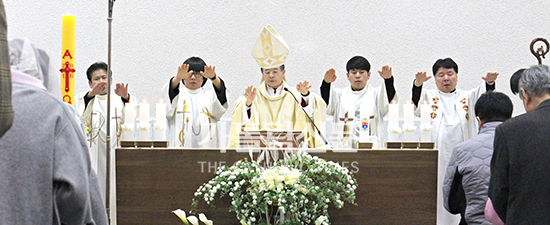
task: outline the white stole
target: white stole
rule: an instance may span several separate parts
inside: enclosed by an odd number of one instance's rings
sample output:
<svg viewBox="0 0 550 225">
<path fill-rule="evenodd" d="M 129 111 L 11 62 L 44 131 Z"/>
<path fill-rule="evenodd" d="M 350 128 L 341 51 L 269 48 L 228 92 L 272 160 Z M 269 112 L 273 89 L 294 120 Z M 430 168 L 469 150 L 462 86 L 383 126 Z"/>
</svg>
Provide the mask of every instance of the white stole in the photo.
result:
<svg viewBox="0 0 550 225">
<path fill-rule="evenodd" d="M 373 116 L 376 116 L 375 95 L 375 88 L 367 84 L 361 91 L 353 91 L 350 86 L 344 89 L 340 97 L 341 102 L 339 105 L 338 118 L 336 118 L 337 124 L 335 132 L 338 138 L 338 143 L 337 147 L 344 148 L 351 148 L 353 143 L 357 143 L 363 120 L 366 120 L 371 131 L 371 135 L 376 135 L 376 125 L 372 126 L 377 119 L 377 118 L 369 119 Z M 344 142 L 341 141 L 344 139 L 344 127 L 346 124 L 349 128 L 349 137 L 351 137 Z M 354 120 L 346 123 L 340 119 L 345 117 L 347 112 L 347 117 Z M 356 116 L 358 108 L 360 114 Z M 359 108 L 357 105 L 359 102 Z"/>
</svg>

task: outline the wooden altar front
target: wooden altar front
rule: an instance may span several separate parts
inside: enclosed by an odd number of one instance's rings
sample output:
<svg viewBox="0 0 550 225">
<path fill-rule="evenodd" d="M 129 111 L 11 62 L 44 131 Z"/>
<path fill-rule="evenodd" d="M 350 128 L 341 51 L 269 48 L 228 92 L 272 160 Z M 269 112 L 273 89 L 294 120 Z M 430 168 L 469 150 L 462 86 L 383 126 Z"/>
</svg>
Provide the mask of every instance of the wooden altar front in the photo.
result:
<svg viewBox="0 0 550 225">
<path fill-rule="evenodd" d="M 338 210 L 333 207 L 329 210 L 331 224 L 436 224 L 436 214 L 437 163 L 438 155 L 437 150 L 359 150 L 355 152 L 339 152 L 331 151 L 311 153 L 325 159 L 336 162 L 352 171 L 358 183 L 356 194 L 357 206 L 346 203 L 343 209 Z M 199 186 L 213 178 L 217 167 L 221 165 L 230 165 L 239 160 L 248 157 L 248 153 L 233 149 L 222 150 L 202 149 L 181 149 L 121 148 L 116 150 L 117 218 L 118 224 L 183 224 L 171 211 L 180 208 L 188 213 L 195 191 Z M 204 213 L 216 224 L 239 224 L 233 212 L 228 212 L 230 197 L 226 196 L 216 200 L 216 208 L 211 208 L 202 201 L 199 211 Z"/>
</svg>

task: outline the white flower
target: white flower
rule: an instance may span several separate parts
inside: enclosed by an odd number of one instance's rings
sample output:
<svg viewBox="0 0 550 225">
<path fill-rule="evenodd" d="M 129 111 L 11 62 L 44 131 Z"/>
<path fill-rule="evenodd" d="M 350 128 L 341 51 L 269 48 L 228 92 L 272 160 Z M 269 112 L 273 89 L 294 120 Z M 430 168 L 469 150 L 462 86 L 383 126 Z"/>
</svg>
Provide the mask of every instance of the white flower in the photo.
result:
<svg viewBox="0 0 550 225">
<path fill-rule="evenodd" d="M 206 216 L 204 215 L 206 214 L 200 213 L 199 216 L 200 221 L 201 221 L 207 225 L 213 225 L 213 221 L 212 220 L 208 220 Z"/>
<path fill-rule="evenodd" d="M 142 122 L 141 122 L 137 124 L 138 129 L 143 131 L 148 130 L 149 130 L 150 124 Z"/>
<path fill-rule="evenodd" d="M 188 217 L 187 218 L 187 219 L 189 222 L 190 223 L 193 225 L 198 225 L 198 219 L 194 216 L 190 216 Z"/>
<path fill-rule="evenodd" d="M 392 126 L 388 127 L 389 132 L 394 133 L 398 133 L 396 134 L 402 133 L 402 131 L 400 127 L 398 126 Z"/>
<path fill-rule="evenodd" d="M 178 210 L 174 210 L 173 213 L 179 217 L 186 225 L 189 225 L 188 220 L 187 220 L 185 211 L 184 211 L 180 209 L 176 209 Z"/>
<path fill-rule="evenodd" d="M 408 124 L 404 124 L 403 126 L 403 130 L 406 132 L 415 132 L 417 127 L 413 125 Z"/>
<path fill-rule="evenodd" d="M 432 125 L 428 123 L 425 123 L 420 125 L 420 129 L 423 131 L 430 131 L 434 128 L 433 127 Z"/>
<path fill-rule="evenodd" d="M 154 129 L 157 131 L 166 130 L 166 124 L 162 124 L 156 123 L 154 125 Z"/>
<path fill-rule="evenodd" d="M 122 130 L 125 131 L 134 131 L 134 125 L 132 124 L 133 125 L 129 125 L 125 123 L 121 125 Z"/>
</svg>

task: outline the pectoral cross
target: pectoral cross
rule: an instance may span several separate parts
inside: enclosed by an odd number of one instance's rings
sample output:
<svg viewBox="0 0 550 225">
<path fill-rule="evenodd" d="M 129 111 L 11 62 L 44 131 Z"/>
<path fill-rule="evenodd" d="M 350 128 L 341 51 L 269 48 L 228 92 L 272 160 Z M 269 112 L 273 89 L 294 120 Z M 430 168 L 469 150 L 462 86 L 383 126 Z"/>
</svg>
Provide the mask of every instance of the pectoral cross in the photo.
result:
<svg viewBox="0 0 550 225">
<path fill-rule="evenodd" d="M 114 119 L 115 119 L 115 123 L 117 127 L 116 130 L 117 141 L 116 142 L 118 147 L 119 145 L 119 141 L 121 134 L 121 132 L 122 128 L 119 123 L 119 119 L 121 119 L 121 117 L 117 115 L 117 110 L 115 107 L 115 116 L 111 118 Z"/>
<path fill-rule="evenodd" d="M 186 122 L 190 122 L 188 120 L 188 116 L 187 118 L 186 114 L 191 112 L 187 111 L 187 109 L 186 104 L 184 102 L 184 110 L 182 111 L 177 111 L 178 114 L 182 114 L 182 128 L 179 134 L 180 146 L 180 147 L 184 147 L 184 133 Z"/>
<path fill-rule="evenodd" d="M 343 137 L 342 142 L 345 143 L 349 137 L 350 136 L 349 127 L 347 123 L 348 121 L 352 121 L 354 120 L 353 118 L 349 118 L 348 115 L 349 112 L 346 112 L 344 118 L 339 118 L 341 119 L 339 120 L 344 122 L 343 133 Z"/>
</svg>

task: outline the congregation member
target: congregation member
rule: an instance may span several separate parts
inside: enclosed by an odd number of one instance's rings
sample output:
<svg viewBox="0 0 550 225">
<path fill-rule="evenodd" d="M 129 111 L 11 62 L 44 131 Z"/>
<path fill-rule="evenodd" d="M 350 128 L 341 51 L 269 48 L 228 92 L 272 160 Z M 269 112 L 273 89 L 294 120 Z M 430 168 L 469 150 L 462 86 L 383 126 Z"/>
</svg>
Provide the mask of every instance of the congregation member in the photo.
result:
<svg viewBox="0 0 550 225">
<path fill-rule="evenodd" d="M 545 65 L 536 65 L 531 67 L 523 72 L 519 81 L 519 95 L 522 100 L 526 113 L 515 117 L 505 122 L 495 129 L 494 151 L 491 163 L 491 175 L 488 194 L 496 213 L 505 224 L 544 224 L 550 221 L 550 142 L 548 135 L 550 131 L 550 68 Z"/>
<path fill-rule="evenodd" d="M 86 73 L 90 90 L 85 92 L 79 93 L 75 98 L 74 104 L 86 127 L 85 133 L 88 141 L 92 168 L 96 171 L 98 177 L 102 195 L 106 200 L 107 177 L 110 179 L 110 187 L 109 191 L 110 195 L 109 207 L 113 216 L 116 209 L 116 183 L 115 176 L 116 172 L 114 148 L 116 148 L 121 132 L 121 125 L 124 120 L 134 121 L 135 118 L 123 118 L 125 103 L 132 102 L 137 103 L 136 98 L 128 93 L 128 84 L 120 83 L 116 83 L 116 89 L 111 89 L 110 114 L 111 118 L 110 125 L 110 132 L 111 140 L 109 149 L 106 148 L 106 137 L 107 131 L 106 124 L 108 107 L 107 104 L 107 77 L 108 64 L 101 62 L 96 62 L 89 66 Z M 110 160 L 110 175 L 107 176 L 107 155 L 111 151 Z"/>
<path fill-rule="evenodd" d="M 33 46 L 27 39 L 17 39 L 10 42 L 10 57 L 12 88 L 12 101 L 15 115 L 12 126 L 0 140 L 0 148 L 2 152 L 0 159 L 0 212 L 0 224 L 108 224 L 105 208 L 101 195 L 96 174 L 92 169 L 87 145 L 81 121 L 73 107 L 61 100 L 60 96 L 54 96 L 45 85 L 50 76 L 59 76 L 50 62 L 47 53 Z M 59 89 L 59 84 L 53 84 L 48 87 Z"/>
<path fill-rule="evenodd" d="M 307 80 L 299 83 L 293 89 L 286 81 L 284 64 L 290 49 L 280 34 L 268 24 L 262 31 L 253 48 L 252 55 L 259 65 L 262 76 L 262 81 L 258 87 L 250 86 L 245 89 L 245 93 L 237 100 L 232 117 L 228 147 L 233 148 L 239 146 L 239 132 L 244 131 L 275 130 L 286 131 L 298 130 L 303 132 L 303 136 L 309 147 L 318 147 L 326 145 L 325 141 L 320 136 L 315 129 L 315 124 L 320 130 L 324 130 L 326 117 L 326 104 L 319 96 L 310 92 L 311 86 Z M 309 121 L 308 116 L 310 116 L 314 124 Z M 296 101 L 292 94 L 297 98 Z"/>
<path fill-rule="evenodd" d="M 331 88 L 331 83 L 335 81 L 337 77 L 333 67 L 326 72 L 320 89 L 322 97 L 327 105 L 327 115 L 333 116 L 333 129 L 331 137 L 329 138 L 331 145 L 335 148 L 357 148 L 357 144 L 361 138 L 360 131 L 366 132 L 362 141 L 365 142 L 369 136 L 377 137 L 375 147 L 382 142 L 380 140 L 383 127 L 383 117 L 387 114 L 390 102 L 397 99 L 392 72 L 392 68 L 386 65 L 381 68 L 378 72 L 384 80 L 384 87 L 373 87 L 367 83 L 371 75 L 370 70 L 371 66 L 369 62 L 365 57 L 359 56 L 353 56 L 347 63 L 346 68 L 347 72 L 346 75 L 350 85 L 342 89 L 338 88 Z"/>
<path fill-rule="evenodd" d="M 439 152 L 438 157 L 437 214 L 437 224 L 459 224 L 460 216 L 454 216 L 445 210 L 443 206 L 442 184 L 445 173 L 453 148 L 458 144 L 469 139 L 477 134 L 478 126 L 477 121 L 474 116 L 474 105 L 480 95 L 487 91 L 491 91 L 495 89 L 495 81 L 499 74 L 495 72 L 490 72 L 482 78 L 484 80 L 482 84 L 475 88 L 467 91 L 457 89 L 458 77 L 458 65 L 450 58 L 438 59 L 433 65 L 432 70 L 437 88 L 437 90 L 426 90 L 422 87 L 424 83 L 432 77 L 425 72 L 417 72 L 412 91 L 412 101 L 417 107 L 415 113 L 418 117 L 420 113 L 419 104 L 427 104 L 431 106 L 432 135 L 431 138 Z"/>
<path fill-rule="evenodd" d="M 480 96 L 475 105 L 475 115 L 480 125 L 479 133 L 471 139 L 457 145 L 453 150 L 446 172 L 443 189 L 444 206 L 451 214 L 461 214 L 461 224 L 477 224 L 490 225 L 491 223 L 485 219 L 484 211 L 487 200 L 487 195 L 490 176 L 490 163 L 493 152 L 493 144 L 495 131 L 496 127 L 511 117 L 513 110 L 513 104 L 508 96 L 499 92 L 492 91 L 484 93 Z"/>
<path fill-rule="evenodd" d="M 186 60 L 178 68 L 177 75 L 171 78 L 162 88 L 162 94 L 164 101 L 168 103 L 166 116 L 169 126 L 169 142 L 171 147 L 213 148 L 218 148 L 219 144 L 217 128 L 217 123 L 228 108 L 225 83 L 215 72 L 215 66 L 207 65 L 200 57 L 191 57 Z M 212 82 L 213 89 L 208 89 L 204 87 L 208 80 Z"/>
<path fill-rule="evenodd" d="M 9 55 L 7 39 L 7 25 L 6 16 L 4 8 L 3 2 L 4 1 L 0 0 L 0 138 L 4 135 L 6 131 L 10 129 L 13 119 L 13 108 L 11 102 L 11 76 L 9 68 Z"/>
</svg>

